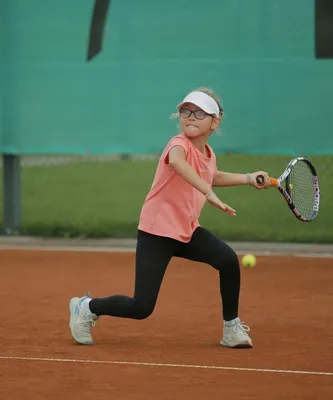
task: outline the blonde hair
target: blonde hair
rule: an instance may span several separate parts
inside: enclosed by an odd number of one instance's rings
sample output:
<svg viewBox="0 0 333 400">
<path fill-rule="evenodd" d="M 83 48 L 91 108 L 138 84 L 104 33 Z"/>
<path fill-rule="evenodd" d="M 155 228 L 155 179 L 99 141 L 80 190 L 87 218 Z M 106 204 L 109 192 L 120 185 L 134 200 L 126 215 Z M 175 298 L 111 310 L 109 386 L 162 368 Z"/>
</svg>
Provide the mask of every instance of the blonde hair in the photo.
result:
<svg viewBox="0 0 333 400">
<path fill-rule="evenodd" d="M 218 105 L 220 111 L 219 116 L 221 118 L 223 117 L 224 111 L 221 105 L 221 101 L 219 98 L 212 89 L 205 87 L 199 87 L 199 88 L 192 90 L 195 91 L 199 91 L 206 94 L 215 100 Z M 172 119 L 180 117 L 179 116 L 179 112 L 175 112 L 177 113 L 173 113 L 171 116 Z M 215 133 L 220 134 L 219 130 L 216 130 Z"/>
</svg>

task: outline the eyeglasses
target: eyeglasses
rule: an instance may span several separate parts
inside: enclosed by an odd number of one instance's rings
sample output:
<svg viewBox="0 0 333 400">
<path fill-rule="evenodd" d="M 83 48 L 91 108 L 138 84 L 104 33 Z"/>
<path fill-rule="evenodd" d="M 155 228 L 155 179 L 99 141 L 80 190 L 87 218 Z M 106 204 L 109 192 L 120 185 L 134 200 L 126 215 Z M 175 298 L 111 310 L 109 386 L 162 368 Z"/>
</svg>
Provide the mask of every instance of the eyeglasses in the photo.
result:
<svg viewBox="0 0 333 400">
<path fill-rule="evenodd" d="M 179 110 L 179 113 L 182 118 L 188 118 L 193 114 L 195 118 L 199 120 L 203 120 L 207 115 L 211 115 L 209 114 L 208 114 L 202 110 L 197 110 L 193 111 L 185 108 L 183 108 Z"/>
</svg>

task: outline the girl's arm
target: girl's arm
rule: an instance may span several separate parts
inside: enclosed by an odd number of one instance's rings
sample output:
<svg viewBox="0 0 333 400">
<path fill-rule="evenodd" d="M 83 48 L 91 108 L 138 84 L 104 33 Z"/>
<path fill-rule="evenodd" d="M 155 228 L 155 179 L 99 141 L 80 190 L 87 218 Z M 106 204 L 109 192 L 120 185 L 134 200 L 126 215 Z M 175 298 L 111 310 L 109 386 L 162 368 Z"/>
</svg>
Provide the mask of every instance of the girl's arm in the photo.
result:
<svg viewBox="0 0 333 400">
<path fill-rule="evenodd" d="M 250 185 L 258 189 L 266 189 L 270 187 L 270 181 L 267 173 L 263 171 L 259 171 L 249 174 L 241 174 L 225 172 L 218 171 L 213 180 L 212 186 L 217 187 L 226 187 L 242 185 Z M 262 175 L 265 177 L 265 181 L 263 185 L 258 185 L 256 179 L 258 175 Z"/>
<path fill-rule="evenodd" d="M 213 180 L 213 186 L 218 187 L 224 187 L 242 185 L 248 185 L 249 183 L 249 179 L 247 174 L 243 174 L 224 172 L 218 171 Z"/>
<path fill-rule="evenodd" d="M 169 160 L 169 165 L 188 183 L 194 187 L 206 196 L 210 191 L 211 193 L 211 188 L 209 184 L 199 176 L 195 170 L 187 163 L 185 149 L 181 146 L 175 146 L 170 150 L 168 158 Z"/>
<path fill-rule="evenodd" d="M 215 207 L 226 212 L 231 216 L 236 216 L 236 211 L 226 204 L 221 201 L 217 196 L 211 189 L 210 185 L 198 175 L 194 169 L 187 163 L 185 149 L 181 146 L 174 146 L 170 151 L 168 155 L 168 160 L 170 167 L 174 169 L 176 173 L 184 179 L 188 183 L 198 190 L 206 196 L 208 202 Z"/>
</svg>

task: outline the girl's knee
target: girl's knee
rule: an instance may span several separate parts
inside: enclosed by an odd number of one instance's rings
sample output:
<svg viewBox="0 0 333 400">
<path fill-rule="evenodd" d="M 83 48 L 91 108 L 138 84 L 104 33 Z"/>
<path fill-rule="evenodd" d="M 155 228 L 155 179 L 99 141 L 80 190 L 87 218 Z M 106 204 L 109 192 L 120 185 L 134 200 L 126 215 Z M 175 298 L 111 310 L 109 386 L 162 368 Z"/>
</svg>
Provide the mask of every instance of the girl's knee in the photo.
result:
<svg viewBox="0 0 333 400">
<path fill-rule="evenodd" d="M 230 263 L 234 265 L 235 267 L 239 268 L 239 260 L 237 255 L 235 251 L 231 249 L 229 257 L 230 259 Z"/>
<path fill-rule="evenodd" d="M 237 255 L 234 250 L 230 249 L 227 254 L 222 255 L 224 256 L 219 257 L 219 259 L 216 263 L 216 268 L 220 271 L 226 271 L 224 270 L 233 271 L 239 271 L 240 267 L 239 264 L 239 260 Z"/>
<path fill-rule="evenodd" d="M 135 314 L 134 318 L 140 320 L 146 319 L 147 318 L 153 313 L 155 305 L 146 304 L 138 301 L 137 300 L 135 310 Z"/>
</svg>

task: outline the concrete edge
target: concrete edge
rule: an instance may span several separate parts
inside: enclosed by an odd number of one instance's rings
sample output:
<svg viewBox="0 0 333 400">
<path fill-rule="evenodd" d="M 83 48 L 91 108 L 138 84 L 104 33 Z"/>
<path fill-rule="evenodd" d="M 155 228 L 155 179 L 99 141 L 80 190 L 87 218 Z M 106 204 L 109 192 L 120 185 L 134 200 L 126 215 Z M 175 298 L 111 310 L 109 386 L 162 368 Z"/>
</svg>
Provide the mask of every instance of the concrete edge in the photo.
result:
<svg viewBox="0 0 333 400">
<path fill-rule="evenodd" d="M 4 236 L 0 238 L 0 249 L 33 250 L 54 250 L 58 251 L 63 250 L 71 251 L 116 252 L 131 252 L 135 251 L 136 243 L 136 239 L 78 239 L 48 238 Z M 259 242 L 226 242 L 238 253 L 251 253 L 259 255 L 296 255 L 299 257 L 333 257 L 333 244 L 295 243 Z"/>
</svg>

